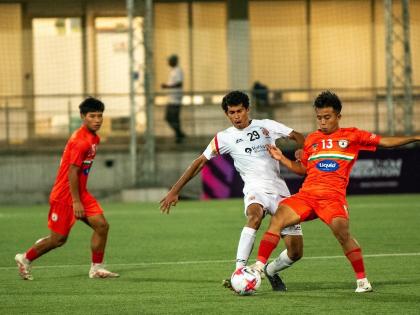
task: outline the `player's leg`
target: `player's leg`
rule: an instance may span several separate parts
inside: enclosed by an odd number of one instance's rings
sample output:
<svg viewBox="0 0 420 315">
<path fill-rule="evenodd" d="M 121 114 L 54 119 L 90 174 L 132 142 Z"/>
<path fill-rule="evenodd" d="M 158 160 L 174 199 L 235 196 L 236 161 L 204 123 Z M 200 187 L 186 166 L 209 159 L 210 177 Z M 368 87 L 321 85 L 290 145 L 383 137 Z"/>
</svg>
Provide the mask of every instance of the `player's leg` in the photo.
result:
<svg viewBox="0 0 420 315">
<path fill-rule="evenodd" d="M 31 273 L 31 263 L 38 258 L 45 254 L 51 250 L 61 246 L 67 241 L 67 237 L 51 231 L 50 235 L 39 240 L 31 247 L 24 253 L 19 253 L 15 255 L 15 260 L 18 266 L 19 273 L 22 279 L 27 280 L 33 280 L 33 277 Z"/>
<path fill-rule="evenodd" d="M 24 253 L 20 253 L 15 256 L 15 260 L 18 266 L 19 273 L 22 278 L 26 280 L 32 280 L 33 278 L 31 274 L 31 263 L 38 258 L 51 250 L 61 246 L 66 242 L 69 233 L 75 221 L 73 210 L 71 206 L 55 202 L 51 202 L 48 218 L 48 226 L 50 230 L 50 235 L 35 242 L 35 244 Z"/>
<path fill-rule="evenodd" d="M 240 238 L 238 244 L 236 258 L 236 264 L 235 269 L 245 266 L 247 263 L 253 248 L 256 236 L 257 231 L 261 224 L 264 214 L 263 206 L 258 203 L 253 203 L 247 204 L 247 196 L 244 197 L 246 207 L 245 212 L 247 218 L 247 222 L 241 232 Z M 224 287 L 231 288 L 230 279 L 224 279 L 222 283 Z"/>
<path fill-rule="evenodd" d="M 93 229 L 93 232 L 91 240 L 92 264 L 89 273 L 89 278 L 113 278 L 120 276 L 116 273 L 111 272 L 105 269 L 103 262 L 104 260 L 104 256 L 108 235 L 109 225 L 103 214 L 98 214 L 91 216 L 87 216 L 83 221 Z"/>
<path fill-rule="evenodd" d="M 363 257 L 361 248 L 357 241 L 351 236 L 349 228 L 349 222 L 348 218 L 338 217 L 334 217 L 329 224 L 329 226 L 333 233 L 336 238 L 340 244 L 345 255 L 351 264 L 355 274 L 357 281 L 357 287 L 355 292 L 359 293 L 368 292 L 372 291 L 372 287 L 366 277 Z"/>
<path fill-rule="evenodd" d="M 262 270 L 264 266 L 267 262 L 272 252 L 276 248 L 278 243 L 280 239 L 280 231 L 286 227 L 292 225 L 298 224 L 300 221 L 300 216 L 288 205 L 281 203 L 274 216 L 271 217 L 269 228 L 267 230 L 264 234 L 259 246 L 258 251 L 257 262 L 256 264 L 258 269 Z"/>
<path fill-rule="evenodd" d="M 294 227 L 298 226 L 299 228 L 300 234 L 282 234 L 286 249 L 282 251 L 278 257 L 270 263 L 266 265 L 264 271 L 274 291 L 286 291 L 287 289 L 279 274 L 279 272 L 292 266 L 296 262 L 302 258 L 303 254 L 303 237 L 301 232 L 300 225 L 296 225 L 287 228 L 282 231 L 289 229 L 297 229 Z"/>
<path fill-rule="evenodd" d="M 236 269 L 246 265 L 254 245 L 256 234 L 261 224 L 264 214 L 263 205 L 256 203 L 252 203 L 247 207 L 246 212 L 247 218 L 247 222 L 243 229 L 241 233 L 237 251 L 236 260 Z"/>
<path fill-rule="evenodd" d="M 300 224 L 287 227 L 281 231 L 281 236 L 283 239 L 286 247 L 275 260 L 265 266 L 264 271 L 274 291 L 285 291 L 287 290 L 286 286 L 280 276 L 279 272 L 292 266 L 296 262 L 303 256 L 303 237 L 302 230 Z"/>
</svg>

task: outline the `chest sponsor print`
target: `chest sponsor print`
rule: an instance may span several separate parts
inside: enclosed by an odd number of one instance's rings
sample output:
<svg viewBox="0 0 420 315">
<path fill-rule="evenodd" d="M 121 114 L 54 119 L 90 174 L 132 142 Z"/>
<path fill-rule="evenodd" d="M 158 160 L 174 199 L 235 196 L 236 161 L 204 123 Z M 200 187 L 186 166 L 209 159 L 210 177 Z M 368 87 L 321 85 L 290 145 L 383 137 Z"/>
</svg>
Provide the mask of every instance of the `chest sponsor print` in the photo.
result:
<svg viewBox="0 0 420 315">
<path fill-rule="evenodd" d="M 335 171 L 339 169 L 339 163 L 333 160 L 322 160 L 316 163 L 316 168 L 321 171 L 326 172 L 331 172 Z"/>
</svg>

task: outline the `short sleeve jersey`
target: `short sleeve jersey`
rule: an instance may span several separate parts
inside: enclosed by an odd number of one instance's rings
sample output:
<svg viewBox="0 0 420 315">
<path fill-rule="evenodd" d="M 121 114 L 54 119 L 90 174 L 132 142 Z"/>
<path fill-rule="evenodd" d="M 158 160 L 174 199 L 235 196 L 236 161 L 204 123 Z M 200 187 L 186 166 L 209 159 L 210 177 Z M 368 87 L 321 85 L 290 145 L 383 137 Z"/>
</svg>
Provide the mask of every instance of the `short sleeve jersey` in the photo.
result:
<svg viewBox="0 0 420 315">
<path fill-rule="evenodd" d="M 182 92 L 182 87 L 177 87 L 175 88 L 169 88 L 168 91 L 168 103 L 173 104 L 181 104 L 183 95 Z M 170 71 L 167 84 L 172 86 L 173 85 L 178 84 L 183 82 L 183 73 L 181 68 L 179 67 L 175 67 Z"/>
<path fill-rule="evenodd" d="M 221 154 L 229 154 L 234 161 L 234 165 L 244 182 L 244 194 L 255 190 L 287 196 L 289 195 L 289 191 L 284 181 L 280 175 L 280 171 L 279 162 L 273 159 L 269 154 L 266 147 L 267 144 L 275 144 L 275 139 L 288 137 L 293 130 L 285 125 L 269 119 L 259 120 L 253 119 L 249 126 L 243 129 L 238 129 L 232 126 L 220 132 L 215 136 L 207 147 L 203 154 L 209 160 L 214 157 Z"/>
<path fill-rule="evenodd" d="M 68 177 L 70 165 L 74 165 L 80 167 L 80 171 L 78 175 L 79 183 L 79 192 L 82 203 L 89 201 L 92 197 L 87 191 L 87 182 L 89 173 L 96 154 L 96 149 L 99 142 L 99 137 L 91 132 L 84 126 L 82 126 L 72 134 L 65 147 L 58 171 L 57 177 L 50 195 L 50 201 L 54 201 L 70 205 L 72 205 L 72 199 L 70 191 L 69 177 Z"/>
<path fill-rule="evenodd" d="M 345 196 L 351 170 L 361 150 L 375 151 L 380 140 L 380 136 L 355 128 L 341 128 L 331 134 L 324 134 L 319 130 L 307 136 L 305 141 L 302 162 L 307 169 L 307 175 L 300 191 L 315 193 L 319 196 L 324 196 L 329 197 L 337 193 L 343 196 Z"/>
</svg>

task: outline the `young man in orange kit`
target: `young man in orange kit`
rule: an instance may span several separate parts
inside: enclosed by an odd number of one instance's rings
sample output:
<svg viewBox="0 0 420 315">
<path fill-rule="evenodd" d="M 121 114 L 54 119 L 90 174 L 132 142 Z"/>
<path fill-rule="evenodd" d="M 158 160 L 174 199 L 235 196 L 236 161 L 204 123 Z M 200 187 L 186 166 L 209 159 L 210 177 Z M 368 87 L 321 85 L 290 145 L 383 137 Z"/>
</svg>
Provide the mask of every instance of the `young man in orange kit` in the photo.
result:
<svg viewBox="0 0 420 315">
<path fill-rule="evenodd" d="M 314 103 L 319 129 L 308 135 L 305 141 L 301 160 L 292 161 L 285 157 L 279 149 L 274 146 L 269 146 L 269 151 L 272 157 L 295 173 L 306 176 L 303 184 L 298 193 L 281 201 L 276 212 L 272 217 L 269 226 L 260 243 L 257 260 L 255 267 L 260 272 L 264 271 L 270 281 L 277 271 L 273 263 L 266 265 L 269 257 L 279 242 L 281 230 L 288 226 L 318 218 L 328 225 L 341 246 L 355 273 L 357 284 L 356 293 L 372 292 L 372 287 L 366 276 L 361 248 L 357 242 L 350 233 L 348 207 L 346 199 L 346 190 L 351 170 L 361 150 L 375 151 L 378 146 L 389 148 L 406 144 L 420 140 L 420 136 L 383 137 L 355 128 L 339 128 L 342 106 L 339 98 L 328 90 L 319 94 Z"/>
<path fill-rule="evenodd" d="M 50 209 L 48 217 L 48 226 L 50 230 L 50 235 L 39 240 L 23 254 L 17 254 L 15 258 L 20 276 L 25 280 L 33 280 L 31 272 L 31 262 L 53 249 L 64 245 L 72 227 L 77 220 L 81 220 L 94 230 L 91 241 L 92 262 L 89 274 L 89 278 L 114 278 L 120 276 L 105 269 L 103 263 L 104 253 L 109 229 L 109 225 L 103 214 L 103 210 L 97 201 L 87 190 L 87 179 L 96 154 L 96 149 L 100 139 L 96 133 L 101 127 L 103 120 L 104 105 L 100 100 L 90 97 L 79 104 L 80 114 L 83 122 L 81 127 L 73 133 L 67 143 L 63 153 L 55 183 L 50 195 Z"/>
</svg>

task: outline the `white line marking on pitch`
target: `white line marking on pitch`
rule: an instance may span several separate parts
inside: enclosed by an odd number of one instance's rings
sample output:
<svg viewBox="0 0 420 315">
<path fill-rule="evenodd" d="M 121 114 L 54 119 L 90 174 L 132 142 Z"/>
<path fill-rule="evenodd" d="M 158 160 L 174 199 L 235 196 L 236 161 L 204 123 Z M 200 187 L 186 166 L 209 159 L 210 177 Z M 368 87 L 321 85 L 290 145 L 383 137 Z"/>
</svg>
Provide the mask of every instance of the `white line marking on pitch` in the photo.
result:
<svg viewBox="0 0 420 315">
<path fill-rule="evenodd" d="M 178 265 L 201 264 L 228 263 L 235 262 L 233 260 L 208 260 L 204 261 L 188 261 L 168 262 L 130 263 L 124 263 L 106 264 L 109 266 L 147 266 L 170 265 Z M 366 258 L 389 257 L 397 257 L 416 256 L 420 256 L 420 252 L 416 253 L 400 253 L 378 254 L 374 254 L 362 255 Z M 59 265 L 37 266 L 33 266 L 33 268 L 38 269 L 58 268 L 79 267 L 85 267 L 90 265 L 84 264 L 70 264 L 68 265 Z M 313 260 L 330 259 L 334 259 L 345 258 L 343 254 L 343 256 L 323 256 L 303 257 L 302 260 Z M 14 267 L 8 266 L 10 267 L 0 267 L 0 270 L 5 270 L 14 269 L 17 267 L 13 266 Z"/>
</svg>

